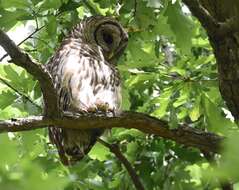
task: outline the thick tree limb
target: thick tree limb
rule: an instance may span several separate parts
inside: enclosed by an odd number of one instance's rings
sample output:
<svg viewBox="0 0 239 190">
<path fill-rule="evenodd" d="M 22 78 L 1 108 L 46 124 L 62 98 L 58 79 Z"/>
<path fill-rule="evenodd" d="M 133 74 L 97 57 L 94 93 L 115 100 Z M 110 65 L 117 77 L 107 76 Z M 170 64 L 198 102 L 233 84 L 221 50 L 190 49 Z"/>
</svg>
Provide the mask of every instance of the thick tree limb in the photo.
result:
<svg viewBox="0 0 239 190">
<path fill-rule="evenodd" d="M 183 0 L 183 1 L 189 8 L 193 15 L 197 17 L 203 26 L 207 31 L 210 35 L 212 37 L 216 40 L 220 40 L 220 38 L 230 35 L 235 32 L 239 32 L 239 25 L 236 19 L 236 17 L 226 18 L 225 18 L 224 22 L 221 22 L 212 16 L 208 9 L 203 6 L 200 2 L 199 0 Z"/>
<path fill-rule="evenodd" d="M 45 105 L 45 114 L 49 117 L 53 117 L 57 115 L 61 112 L 57 111 L 59 110 L 57 102 L 57 97 L 51 77 L 47 70 L 46 71 L 45 67 L 37 63 L 32 61 L 29 56 L 21 51 L 19 47 L 17 47 L 13 41 L 1 30 L 0 31 L 0 44 L 10 56 L 11 57 L 13 62 L 17 65 L 24 68 L 38 80 L 42 89 L 43 97 Z"/>
<path fill-rule="evenodd" d="M 208 10 L 203 7 L 200 3 L 199 0 L 184 0 L 182 1 L 186 4 L 196 17 L 200 18 L 200 20 L 202 24 L 205 28 L 210 28 L 210 30 L 215 30 L 215 29 L 218 25 L 218 24 L 215 18 L 211 16 L 211 15 Z"/>
<path fill-rule="evenodd" d="M 93 114 L 85 115 L 66 113 L 60 118 L 49 118 L 41 116 L 29 117 L 31 118 L 14 119 L 0 122 L 0 132 L 13 132 L 29 130 L 46 127 L 50 125 L 59 126 L 63 128 L 81 129 L 102 128 L 125 128 L 129 129 L 134 128 L 146 133 L 150 134 L 154 134 L 164 138 L 173 140 L 178 143 L 191 147 L 195 147 L 203 151 L 216 153 L 220 151 L 220 145 L 223 139 L 223 137 L 210 133 L 201 131 L 194 128 L 184 126 L 180 126 L 176 129 L 169 129 L 168 123 L 162 120 L 146 115 L 142 113 L 130 112 L 124 112 L 118 117 L 94 116 L 91 115 Z"/>
<path fill-rule="evenodd" d="M 100 143 L 106 147 L 113 153 L 115 154 L 115 155 L 123 165 L 124 165 L 128 172 L 134 184 L 136 189 L 139 190 L 144 190 L 144 187 L 140 180 L 140 179 L 136 172 L 129 161 L 127 159 L 122 153 L 120 150 L 120 147 L 116 144 L 110 144 L 106 142 L 99 138 L 98 141 Z"/>
</svg>

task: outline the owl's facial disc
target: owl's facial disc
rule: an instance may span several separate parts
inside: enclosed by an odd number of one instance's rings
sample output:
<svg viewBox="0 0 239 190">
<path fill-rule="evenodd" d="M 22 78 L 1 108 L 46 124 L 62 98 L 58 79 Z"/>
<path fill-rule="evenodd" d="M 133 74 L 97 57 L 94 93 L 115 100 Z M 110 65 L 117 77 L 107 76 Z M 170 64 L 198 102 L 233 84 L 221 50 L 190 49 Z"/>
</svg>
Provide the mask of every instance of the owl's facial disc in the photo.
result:
<svg viewBox="0 0 239 190">
<path fill-rule="evenodd" d="M 127 34 L 124 32 L 120 26 L 116 25 L 113 23 L 106 23 L 99 26 L 99 27 L 95 32 L 95 39 L 97 44 L 103 49 L 103 53 L 105 57 L 108 61 L 110 60 L 117 54 L 122 51 L 122 45 L 123 43 L 125 48 L 127 43 L 128 38 Z"/>
</svg>

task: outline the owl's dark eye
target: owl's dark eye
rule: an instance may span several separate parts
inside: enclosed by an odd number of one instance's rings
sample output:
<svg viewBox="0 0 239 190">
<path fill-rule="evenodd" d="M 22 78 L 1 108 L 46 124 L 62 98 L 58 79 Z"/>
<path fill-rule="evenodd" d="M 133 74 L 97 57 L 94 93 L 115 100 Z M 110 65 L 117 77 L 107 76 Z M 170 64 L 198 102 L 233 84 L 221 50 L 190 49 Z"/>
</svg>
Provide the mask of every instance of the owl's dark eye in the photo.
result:
<svg viewBox="0 0 239 190">
<path fill-rule="evenodd" d="M 103 35 L 103 40 L 109 45 L 111 45 L 113 42 L 113 36 L 111 34 L 107 33 L 104 32 Z"/>
</svg>

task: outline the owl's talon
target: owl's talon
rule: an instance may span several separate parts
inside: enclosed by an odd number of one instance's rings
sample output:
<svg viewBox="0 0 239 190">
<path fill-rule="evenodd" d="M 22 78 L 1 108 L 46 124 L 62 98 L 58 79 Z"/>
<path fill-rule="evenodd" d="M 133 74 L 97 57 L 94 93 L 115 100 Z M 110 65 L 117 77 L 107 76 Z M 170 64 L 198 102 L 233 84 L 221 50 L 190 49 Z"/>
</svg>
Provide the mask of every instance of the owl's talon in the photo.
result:
<svg viewBox="0 0 239 190">
<path fill-rule="evenodd" d="M 109 108 L 109 104 L 107 103 L 100 103 L 102 104 L 97 104 L 96 107 L 97 107 L 97 111 L 102 112 L 108 112 Z"/>
<path fill-rule="evenodd" d="M 88 111 L 84 109 L 82 109 L 78 111 L 78 113 L 83 114 L 83 115 L 88 113 Z"/>
<path fill-rule="evenodd" d="M 93 113 L 97 112 L 97 108 L 95 107 L 91 107 L 87 109 L 88 114 L 89 113 Z"/>
</svg>

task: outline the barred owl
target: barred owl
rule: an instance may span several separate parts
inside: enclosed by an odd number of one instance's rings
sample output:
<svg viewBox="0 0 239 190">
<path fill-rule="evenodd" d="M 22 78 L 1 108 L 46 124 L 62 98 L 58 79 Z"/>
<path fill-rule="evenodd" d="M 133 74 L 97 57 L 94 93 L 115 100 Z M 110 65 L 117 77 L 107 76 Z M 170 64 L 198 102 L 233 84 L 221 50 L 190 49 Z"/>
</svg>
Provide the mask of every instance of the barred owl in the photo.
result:
<svg viewBox="0 0 239 190">
<path fill-rule="evenodd" d="M 65 38 L 56 52 L 47 65 L 47 68 L 51 74 L 59 97 L 59 105 L 63 111 L 81 112 L 82 111 L 96 110 L 100 107 L 104 106 L 111 110 L 116 114 L 120 112 L 121 97 L 120 80 L 119 72 L 116 67 L 116 63 L 119 57 L 123 53 L 128 41 L 128 35 L 120 24 L 114 18 L 99 16 L 95 16 L 83 19 L 80 23 L 73 28 L 68 37 Z M 96 129 L 81 130 L 67 129 L 51 126 L 49 132 L 50 141 L 56 145 L 62 163 L 66 165 L 71 165 L 80 160 L 89 152 L 99 136 L 103 133 L 103 129 Z"/>
</svg>

